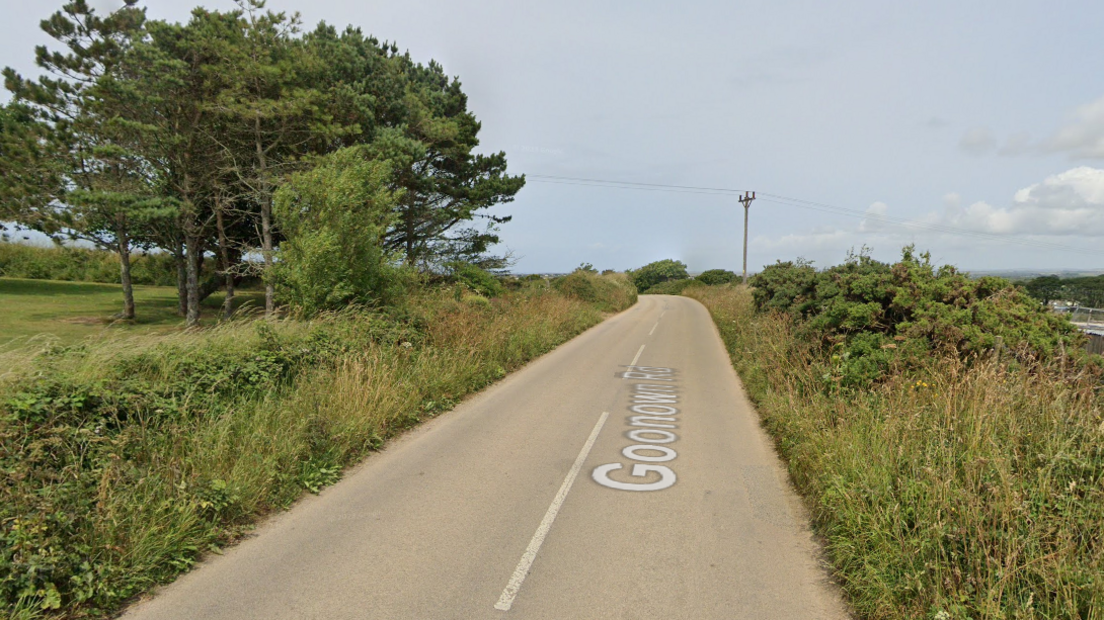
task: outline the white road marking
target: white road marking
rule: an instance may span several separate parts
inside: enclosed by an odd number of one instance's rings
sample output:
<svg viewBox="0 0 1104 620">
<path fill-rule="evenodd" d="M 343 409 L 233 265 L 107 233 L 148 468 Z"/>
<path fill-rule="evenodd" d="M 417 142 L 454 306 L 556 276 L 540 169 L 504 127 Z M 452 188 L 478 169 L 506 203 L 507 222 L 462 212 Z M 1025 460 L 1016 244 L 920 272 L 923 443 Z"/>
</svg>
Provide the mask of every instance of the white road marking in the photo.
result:
<svg viewBox="0 0 1104 620">
<path fill-rule="evenodd" d="M 537 529 L 498 601 L 493 608 L 507 612 L 510 608 L 534 561 L 536 556 L 562 505 L 609 415 L 609 412 L 603 412 L 587 440 Z"/>
<path fill-rule="evenodd" d="M 651 331 L 650 331 L 648 335 L 650 336 L 653 335 L 659 324 L 659 320 L 657 320 L 657 322 L 653 327 Z"/>
<path fill-rule="evenodd" d="M 641 355 L 646 345 L 641 345 L 637 353 L 630 364 L 629 367 L 635 366 Z"/>
</svg>

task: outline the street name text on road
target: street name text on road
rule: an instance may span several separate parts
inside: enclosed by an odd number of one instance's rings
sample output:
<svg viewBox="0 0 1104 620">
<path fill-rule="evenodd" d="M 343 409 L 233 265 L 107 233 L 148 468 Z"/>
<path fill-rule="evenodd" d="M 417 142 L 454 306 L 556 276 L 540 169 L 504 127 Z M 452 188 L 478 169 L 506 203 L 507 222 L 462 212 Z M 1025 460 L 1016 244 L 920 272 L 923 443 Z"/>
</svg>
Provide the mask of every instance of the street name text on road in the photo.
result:
<svg viewBox="0 0 1104 620">
<path fill-rule="evenodd" d="M 655 464 L 668 462 L 677 458 L 677 451 L 665 445 L 677 441 L 678 437 L 673 431 L 664 429 L 677 429 L 679 409 L 675 407 L 679 400 L 675 370 L 671 368 L 633 365 L 620 375 L 623 379 L 645 381 L 641 383 L 634 383 L 630 389 L 631 404 L 629 410 L 635 414 L 627 418 L 628 425 L 633 428 L 626 433 L 626 437 L 635 444 L 622 449 L 622 456 L 636 462 L 631 466 L 630 475 L 636 478 L 648 478 L 651 473 L 659 474 L 659 480 L 652 482 L 623 482 L 612 479 L 609 474 L 624 467 L 623 463 L 617 462 L 600 465 L 593 470 L 592 477 L 598 484 L 612 489 L 628 491 L 655 491 L 667 489 L 676 483 L 677 475 L 669 466 Z"/>
</svg>

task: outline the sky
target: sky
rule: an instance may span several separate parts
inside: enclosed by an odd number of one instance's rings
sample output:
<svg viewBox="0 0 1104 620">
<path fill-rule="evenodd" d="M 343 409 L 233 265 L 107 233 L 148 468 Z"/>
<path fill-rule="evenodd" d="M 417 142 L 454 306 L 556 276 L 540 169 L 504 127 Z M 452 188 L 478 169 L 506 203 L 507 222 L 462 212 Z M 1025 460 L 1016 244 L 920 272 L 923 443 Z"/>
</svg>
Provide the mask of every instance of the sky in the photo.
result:
<svg viewBox="0 0 1104 620">
<path fill-rule="evenodd" d="M 564 272 L 584 262 L 619 271 L 668 257 L 684 261 L 692 271 L 741 268 L 743 210 L 735 193 L 631 189 L 537 178 L 546 177 L 757 191 L 750 210 L 749 271 L 798 256 L 827 267 L 866 245 L 876 259 L 893 260 L 907 243 L 966 270 L 1104 270 L 1104 77 L 1098 60 L 1104 56 L 1104 3 L 1079 0 L 1056 2 L 931 0 L 927 2 L 754 0 L 742 2 L 442 0 L 269 0 L 269 9 L 300 13 L 304 24 L 355 25 L 426 62 L 434 58 L 461 81 L 482 127 L 480 151 L 506 151 L 510 173 L 531 175 L 514 202 L 493 208 L 496 214 L 514 216 L 500 233 L 520 272 Z M 51 43 L 36 27 L 62 0 L 0 0 L 0 63 L 32 75 L 34 45 Z M 191 2 L 141 0 L 152 19 L 187 20 Z M 232 8 L 231 0 L 197 0 L 210 9 Z M 112 0 L 89 0 L 106 11 L 123 4 Z"/>
</svg>

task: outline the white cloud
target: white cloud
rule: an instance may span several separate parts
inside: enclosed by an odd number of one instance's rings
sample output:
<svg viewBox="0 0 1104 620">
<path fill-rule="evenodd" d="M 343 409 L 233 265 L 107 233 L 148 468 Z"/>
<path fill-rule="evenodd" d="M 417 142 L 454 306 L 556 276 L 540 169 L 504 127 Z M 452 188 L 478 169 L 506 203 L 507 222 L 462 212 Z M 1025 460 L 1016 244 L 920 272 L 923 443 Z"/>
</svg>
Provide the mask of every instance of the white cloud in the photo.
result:
<svg viewBox="0 0 1104 620">
<path fill-rule="evenodd" d="M 780 252 L 784 255 L 806 255 L 809 251 L 834 250 L 852 243 L 854 236 L 853 231 L 844 230 L 833 227 L 817 227 L 807 233 L 792 233 L 773 239 L 763 236 L 756 237 L 749 242 L 749 249 L 758 252 Z"/>
<path fill-rule="evenodd" d="M 1011 205 L 999 208 L 983 201 L 976 202 L 963 209 L 947 200 L 949 209 L 941 216 L 930 214 L 918 222 L 994 234 L 1013 235 L 1095 236 L 1104 234 L 1104 170 L 1083 166 L 1050 176 L 1040 183 L 1034 184 L 1015 192 Z"/>
<path fill-rule="evenodd" d="M 989 128 L 983 127 L 976 127 L 966 131 L 960 140 L 959 145 L 960 149 L 972 155 L 984 155 L 996 148 L 997 141 L 993 133 Z"/>
<path fill-rule="evenodd" d="M 1008 206 L 999 207 L 980 200 L 964 207 L 962 197 L 954 192 L 943 195 L 943 211 L 933 211 L 909 221 L 913 226 L 899 224 L 887 220 L 889 208 L 884 202 L 875 202 L 867 208 L 865 217 L 854 227 L 821 227 L 805 233 L 793 233 L 776 238 L 758 237 L 749 245 L 753 251 L 785 256 L 834 256 L 850 248 L 866 245 L 880 250 L 895 249 L 914 242 L 927 249 L 939 248 L 943 251 L 966 251 L 972 257 L 980 244 L 993 243 L 973 237 L 950 234 L 950 231 L 980 232 L 1010 237 L 1098 237 L 1104 235 L 1104 169 L 1082 166 L 1052 176 L 1015 192 Z"/>
<path fill-rule="evenodd" d="M 1078 107 L 1071 116 L 1070 120 L 1042 145 L 1048 152 L 1067 152 L 1071 158 L 1096 159 L 1104 158 L 1104 96 L 1095 101 Z"/>
<path fill-rule="evenodd" d="M 860 223 L 858 227 L 858 232 L 877 232 L 883 230 L 885 222 L 884 218 L 888 210 L 888 204 L 879 201 L 870 205 L 866 211 L 867 216 Z"/>
</svg>

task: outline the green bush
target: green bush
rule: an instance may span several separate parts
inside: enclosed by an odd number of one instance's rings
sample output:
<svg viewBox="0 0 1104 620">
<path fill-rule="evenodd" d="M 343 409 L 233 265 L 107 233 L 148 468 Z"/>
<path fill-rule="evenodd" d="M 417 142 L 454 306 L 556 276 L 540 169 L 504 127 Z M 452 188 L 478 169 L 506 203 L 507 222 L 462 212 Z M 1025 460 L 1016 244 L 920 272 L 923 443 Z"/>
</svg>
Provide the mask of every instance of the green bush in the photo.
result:
<svg viewBox="0 0 1104 620">
<path fill-rule="evenodd" d="M 496 297 L 502 295 L 505 290 L 504 284 L 494 275 L 476 265 L 464 262 L 453 262 L 448 265 L 455 279 L 477 293 L 486 297 Z"/>
<path fill-rule="evenodd" d="M 295 174 L 275 193 L 274 214 L 286 238 L 281 244 L 271 276 L 283 300 L 308 317 L 352 303 L 377 304 L 390 300 L 402 291 L 403 271 L 389 260 L 381 246 L 381 238 L 393 220 L 394 195 L 387 187 L 388 163 L 369 160 L 362 149 L 346 148 L 321 159 L 313 169 Z"/>
<path fill-rule="evenodd" d="M 893 364 L 916 365 L 930 352 L 948 352 L 966 359 L 992 350 L 999 342 L 1021 360 L 1046 358 L 1063 346 L 1077 348 L 1081 336 L 1069 322 L 1047 311 L 1043 306 L 1006 280 L 990 277 L 971 279 L 951 266 L 933 267 L 927 254 L 916 254 L 911 246 L 904 249 L 901 261 L 890 266 L 865 256 L 852 256 L 843 264 L 819 272 L 806 262 L 778 262 L 751 278 L 754 303 L 759 311 L 782 311 L 798 319 L 803 336 L 830 350 L 835 364 L 833 380 L 844 386 L 863 386 L 884 376 Z"/>
<path fill-rule="evenodd" d="M 680 280 L 689 278 L 685 265 L 680 261 L 669 259 L 664 259 L 643 266 L 635 270 L 628 272 L 638 291 L 646 291 L 657 284 L 671 280 Z"/>
<path fill-rule="evenodd" d="M 709 286 L 714 286 L 732 283 L 741 277 L 735 273 L 722 269 L 712 269 L 704 272 L 695 277 L 695 280 Z"/>
<path fill-rule="evenodd" d="M 683 279 L 679 280 L 671 280 L 659 283 L 654 285 L 642 293 L 647 294 L 665 294 L 676 295 L 680 294 L 689 287 L 700 286 L 705 286 L 701 282 L 695 279 Z"/>
</svg>

